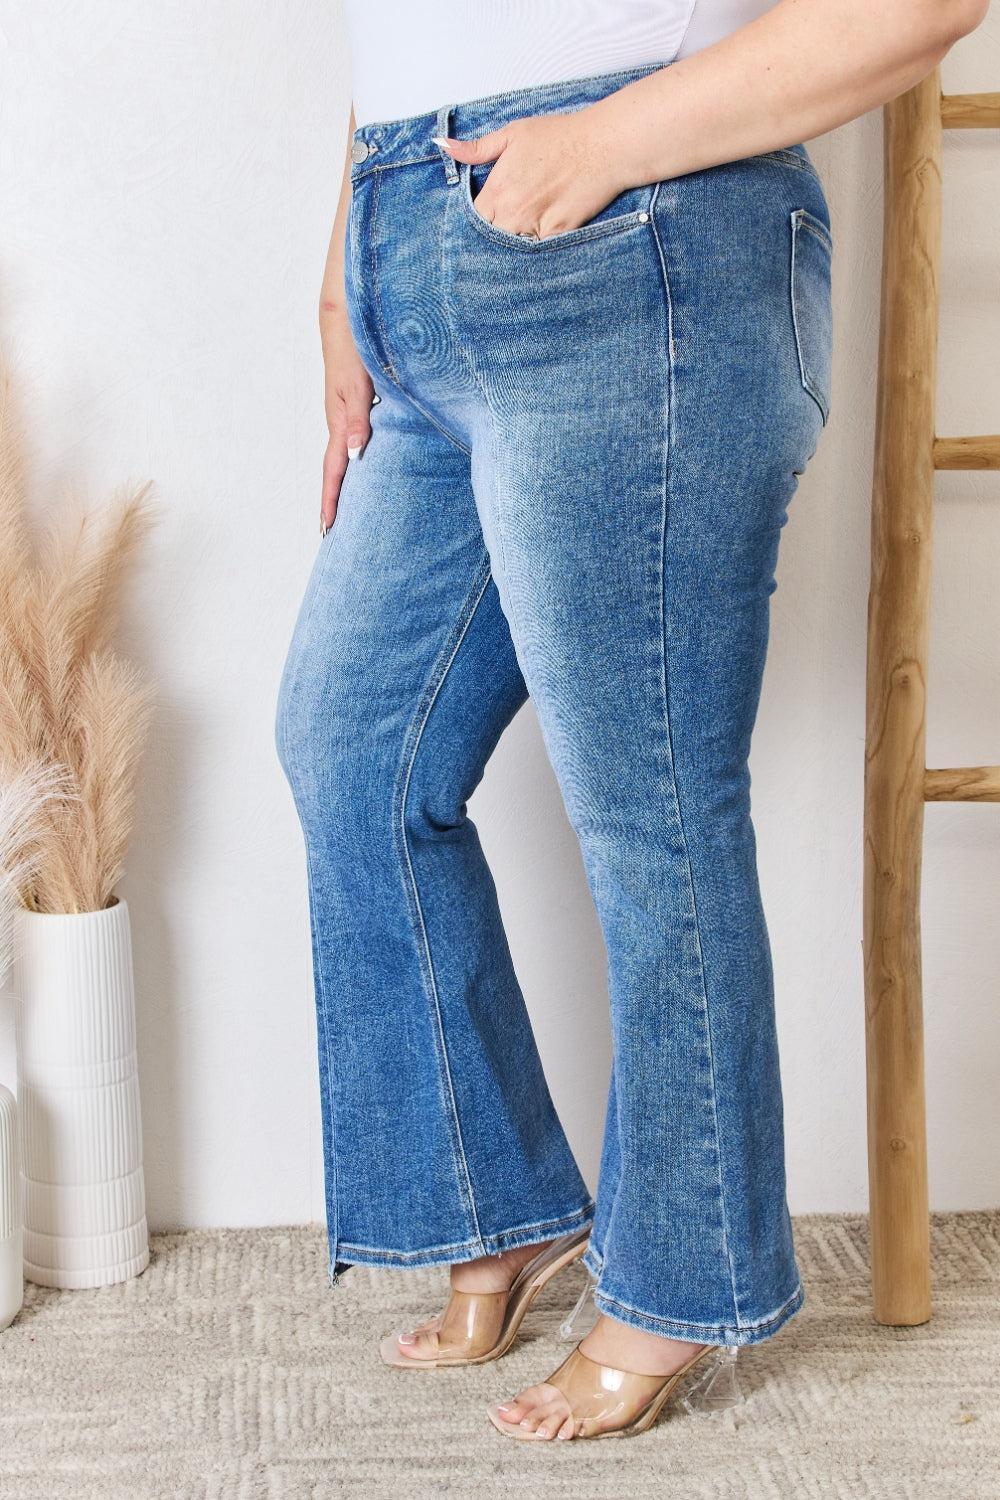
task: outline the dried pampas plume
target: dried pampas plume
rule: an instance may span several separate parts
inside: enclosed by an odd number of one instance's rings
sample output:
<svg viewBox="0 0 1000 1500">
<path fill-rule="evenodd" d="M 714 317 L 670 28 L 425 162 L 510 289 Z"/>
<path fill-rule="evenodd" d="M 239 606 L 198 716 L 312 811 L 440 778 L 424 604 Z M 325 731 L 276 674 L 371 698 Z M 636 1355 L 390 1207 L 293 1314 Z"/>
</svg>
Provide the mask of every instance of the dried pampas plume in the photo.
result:
<svg viewBox="0 0 1000 1500">
<path fill-rule="evenodd" d="M 30 870 L 16 880 L 22 904 L 39 912 L 99 911 L 109 903 L 120 874 L 132 823 L 136 769 L 148 732 L 152 693 L 141 675 L 111 649 L 126 574 L 152 519 L 148 487 L 120 495 L 99 515 L 60 512 L 36 549 L 30 543 L 21 437 L 7 372 L 0 375 L 0 783 L 11 788 L 19 777 L 48 772 L 55 780 L 39 803 Z M 6 844 L 0 844 L 0 863 L 10 870 Z"/>
<path fill-rule="evenodd" d="M 24 903 L 24 894 L 31 886 L 36 873 L 41 843 L 44 836 L 44 812 L 48 803 L 67 794 L 64 776 L 57 768 L 38 766 L 22 770 L 0 783 L 0 850 L 4 851 L 0 865 L 0 989 L 4 987 L 15 953 L 16 910 Z"/>
</svg>

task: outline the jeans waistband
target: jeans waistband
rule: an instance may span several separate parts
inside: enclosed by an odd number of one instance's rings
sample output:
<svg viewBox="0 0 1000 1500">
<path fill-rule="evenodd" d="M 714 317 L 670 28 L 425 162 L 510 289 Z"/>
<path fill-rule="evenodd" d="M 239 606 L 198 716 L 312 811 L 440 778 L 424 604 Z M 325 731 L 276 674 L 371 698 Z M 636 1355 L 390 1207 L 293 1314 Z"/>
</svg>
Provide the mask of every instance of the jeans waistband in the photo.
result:
<svg viewBox="0 0 1000 1500">
<path fill-rule="evenodd" d="M 433 135 L 464 139 L 480 136 L 526 115 L 572 111 L 599 100 L 638 79 L 669 65 L 670 60 L 595 76 L 523 88 L 455 104 L 445 104 L 435 110 L 395 120 L 370 122 L 358 128 L 352 138 L 352 182 L 374 170 L 445 158 L 445 164 L 455 176 L 453 159 L 433 144 Z"/>
</svg>

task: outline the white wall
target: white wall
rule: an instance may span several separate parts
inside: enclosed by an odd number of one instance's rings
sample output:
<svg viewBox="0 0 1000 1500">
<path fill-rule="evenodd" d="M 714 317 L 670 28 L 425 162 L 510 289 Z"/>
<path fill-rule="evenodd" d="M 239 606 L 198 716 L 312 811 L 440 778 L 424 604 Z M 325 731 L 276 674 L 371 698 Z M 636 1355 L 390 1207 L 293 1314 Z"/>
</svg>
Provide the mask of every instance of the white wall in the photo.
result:
<svg viewBox="0 0 1000 1500">
<path fill-rule="evenodd" d="M 287 640 L 315 547 L 324 429 L 314 307 L 338 184 L 349 87 L 342 23 L 330 0 L 170 0 L 0 0 L 0 328 L 29 386 L 39 506 L 56 505 L 70 480 L 98 498 L 123 477 L 156 478 L 164 517 L 133 595 L 126 646 L 159 680 L 160 703 L 124 890 L 134 913 L 149 1203 L 154 1226 L 282 1223 L 322 1217 L 322 1178 L 304 879 L 298 824 L 272 748 L 273 701 Z M 881 221 L 881 118 L 878 112 L 812 144 L 834 216 L 837 349 L 833 416 L 785 528 L 765 693 L 751 761 L 760 865 L 776 963 L 792 1212 L 866 1207 L 860 869 L 868 523 Z M 602 947 L 577 851 L 529 708 L 506 735 L 473 807 L 497 876 L 509 932 L 555 1095 L 589 1180 L 594 1181 L 608 1056 Z M 1000 1203 L 1000 1003 L 1000 812 L 993 807 L 928 808 L 924 908 L 932 1204 L 941 1210 Z M 939 478 L 928 763 L 967 764 L 1000 760 L 996 576 L 1000 560 L 1000 476 L 945 474 Z M 940 432 L 998 430 L 999 152 L 995 132 L 947 137 Z M 1000 70 L 1000 3 L 984 27 L 944 62 L 946 88 L 995 89 Z M 0 1078 L 13 1078 L 12 1026 L 0 1021 Z"/>
</svg>

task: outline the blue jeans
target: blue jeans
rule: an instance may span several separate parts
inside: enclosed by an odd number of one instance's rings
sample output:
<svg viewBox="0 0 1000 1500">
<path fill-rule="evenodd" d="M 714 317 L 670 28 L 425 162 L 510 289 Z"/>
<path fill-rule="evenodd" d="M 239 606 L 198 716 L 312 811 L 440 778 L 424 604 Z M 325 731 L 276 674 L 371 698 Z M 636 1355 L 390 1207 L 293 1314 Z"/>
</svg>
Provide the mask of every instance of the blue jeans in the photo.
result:
<svg viewBox="0 0 1000 1500">
<path fill-rule="evenodd" d="M 831 340 L 829 220 L 822 184 L 801 144 L 625 192 L 581 228 L 536 241 L 487 223 L 473 202 L 489 168 L 456 166 L 430 137 L 480 135 L 520 116 L 577 109 L 651 70 L 639 70 L 511 93 L 359 129 L 355 141 L 346 284 L 353 334 L 377 391 L 369 446 L 348 468 L 336 523 L 321 544 L 281 681 L 277 743 L 306 837 L 316 995 L 331 1273 L 350 1263 L 404 1267 L 461 1262 L 593 1224 L 587 1253 L 598 1309 L 637 1328 L 680 1339 L 740 1346 L 771 1335 L 804 1301 L 786 1201 L 782 1105 L 769 942 L 759 891 L 747 760 L 762 680 L 781 526 L 828 413 Z M 494 885 L 466 805 L 501 734 L 530 694 L 579 846 L 607 948 L 613 1061 L 596 1203 L 581 1177 L 550 1098 L 501 921 Z"/>
</svg>

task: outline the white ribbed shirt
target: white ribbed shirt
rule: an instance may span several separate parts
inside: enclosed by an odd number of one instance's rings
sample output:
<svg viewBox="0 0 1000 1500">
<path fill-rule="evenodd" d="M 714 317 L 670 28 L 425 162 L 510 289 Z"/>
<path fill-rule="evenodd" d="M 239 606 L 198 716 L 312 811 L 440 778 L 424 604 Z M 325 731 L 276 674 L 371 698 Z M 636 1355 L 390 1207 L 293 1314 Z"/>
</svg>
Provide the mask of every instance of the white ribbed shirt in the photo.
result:
<svg viewBox="0 0 1000 1500">
<path fill-rule="evenodd" d="M 777 0 L 346 0 L 352 67 L 352 91 L 357 125 L 393 120 L 511 90 L 673 61 L 710 45 L 771 8 Z"/>
</svg>

